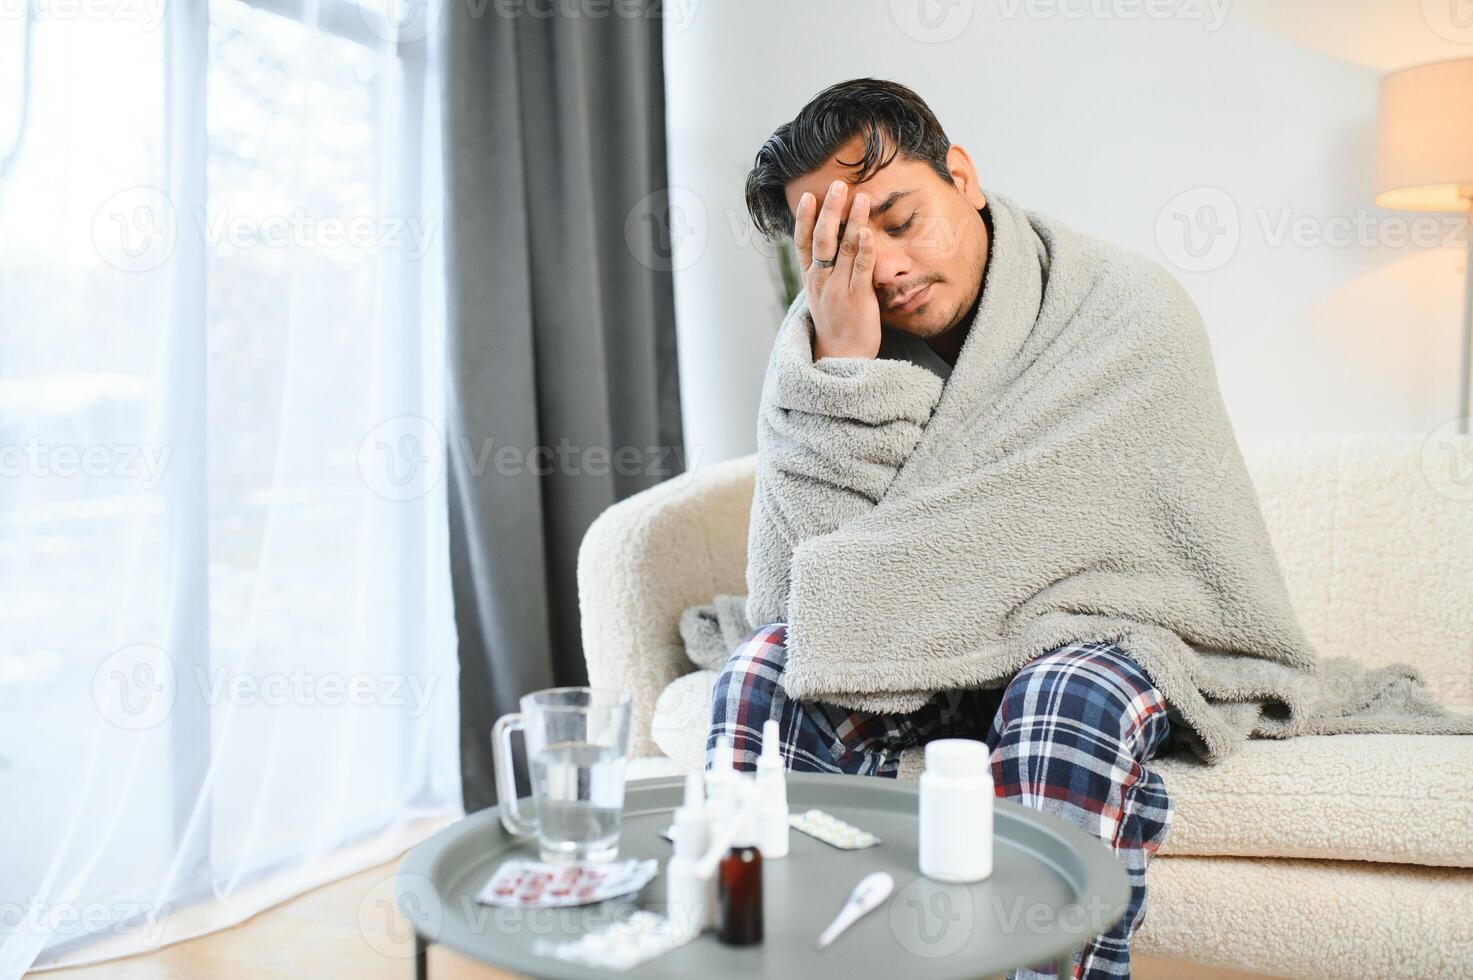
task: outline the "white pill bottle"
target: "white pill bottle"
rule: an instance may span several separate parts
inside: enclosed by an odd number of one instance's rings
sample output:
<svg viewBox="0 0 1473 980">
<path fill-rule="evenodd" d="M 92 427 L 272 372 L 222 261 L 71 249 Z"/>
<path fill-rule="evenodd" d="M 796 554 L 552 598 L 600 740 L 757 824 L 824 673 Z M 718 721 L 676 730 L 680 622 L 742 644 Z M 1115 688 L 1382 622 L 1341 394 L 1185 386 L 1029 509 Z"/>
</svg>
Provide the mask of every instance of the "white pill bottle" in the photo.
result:
<svg viewBox="0 0 1473 980">
<path fill-rule="evenodd" d="M 919 781 L 919 870 L 926 877 L 945 882 L 977 882 L 990 876 L 993 866 L 993 813 L 994 787 L 990 770 L 990 751 L 985 741 L 949 738 L 932 741 L 925 746 L 925 769 Z"/>
</svg>

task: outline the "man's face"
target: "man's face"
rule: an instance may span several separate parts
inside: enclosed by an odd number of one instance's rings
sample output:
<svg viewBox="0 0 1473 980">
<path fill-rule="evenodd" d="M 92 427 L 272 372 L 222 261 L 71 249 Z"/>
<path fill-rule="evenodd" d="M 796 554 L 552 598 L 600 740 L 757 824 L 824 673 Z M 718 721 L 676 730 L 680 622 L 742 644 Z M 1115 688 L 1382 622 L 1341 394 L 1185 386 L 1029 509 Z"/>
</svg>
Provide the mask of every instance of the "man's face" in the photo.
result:
<svg viewBox="0 0 1473 980">
<path fill-rule="evenodd" d="M 977 299 L 989 245 L 986 225 L 978 211 L 987 204 L 967 153 L 954 144 L 947 155 L 953 181 L 947 184 L 929 165 L 897 154 L 891 163 L 861 183 L 848 185 L 840 222 L 846 221 L 856 193 L 862 192 L 870 198 L 869 222 L 876 247 L 874 282 L 883 324 L 923 337 L 936 337 L 957 325 Z M 785 193 L 790 212 L 794 213 L 804 191 L 812 193 L 821 206 L 831 183 L 837 179 L 851 181 L 863 152 L 863 140 L 857 135 L 817 170 L 786 184 Z M 838 239 L 842 241 L 845 225 L 841 222 Z"/>
</svg>

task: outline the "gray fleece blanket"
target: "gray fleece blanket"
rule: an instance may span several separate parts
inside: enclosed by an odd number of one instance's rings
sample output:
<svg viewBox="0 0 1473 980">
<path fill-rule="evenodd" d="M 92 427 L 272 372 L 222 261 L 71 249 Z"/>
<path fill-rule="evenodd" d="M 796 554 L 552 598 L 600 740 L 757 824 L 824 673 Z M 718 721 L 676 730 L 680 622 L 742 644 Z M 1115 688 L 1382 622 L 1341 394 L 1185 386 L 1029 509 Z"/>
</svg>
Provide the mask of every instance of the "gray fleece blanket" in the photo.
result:
<svg viewBox="0 0 1473 980">
<path fill-rule="evenodd" d="M 942 689 L 1003 687 L 1031 658 L 1072 641 L 1115 642 L 1137 660 L 1166 698 L 1187 744 L 1208 764 L 1227 758 L 1248 738 L 1348 732 L 1473 733 L 1473 720 L 1438 705 L 1410 665 L 1371 669 L 1349 658 L 1320 659 L 1298 623 L 1221 397 L 1201 316 L 1178 282 L 1160 265 L 989 192 L 993 234 L 981 301 L 968 338 L 947 382 L 916 364 L 892 359 L 812 358 L 812 322 L 800 293 L 779 329 L 762 392 L 755 494 L 750 518 L 746 600 L 726 595 L 685 612 L 680 626 L 693 662 L 718 667 L 753 624 L 788 623 L 788 662 L 781 680 L 789 695 L 879 713 L 912 711 Z"/>
</svg>

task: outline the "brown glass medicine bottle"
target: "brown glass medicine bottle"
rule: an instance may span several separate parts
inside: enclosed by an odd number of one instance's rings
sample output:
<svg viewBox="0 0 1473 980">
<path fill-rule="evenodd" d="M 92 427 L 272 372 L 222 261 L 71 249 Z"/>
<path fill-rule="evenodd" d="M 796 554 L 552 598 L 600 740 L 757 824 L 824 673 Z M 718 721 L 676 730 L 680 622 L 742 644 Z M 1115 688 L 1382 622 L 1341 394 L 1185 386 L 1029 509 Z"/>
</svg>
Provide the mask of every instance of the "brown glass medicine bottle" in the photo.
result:
<svg viewBox="0 0 1473 980">
<path fill-rule="evenodd" d="M 747 819 L 740 819 L 740 827 L 727 854 L 719 862 L 717 874 L 718 940 L 731 945 L 749 945 L 763 942 L 763 911 L 762 856 L 756 844 L 755 807 L 749 809 Z"/>
</svg>

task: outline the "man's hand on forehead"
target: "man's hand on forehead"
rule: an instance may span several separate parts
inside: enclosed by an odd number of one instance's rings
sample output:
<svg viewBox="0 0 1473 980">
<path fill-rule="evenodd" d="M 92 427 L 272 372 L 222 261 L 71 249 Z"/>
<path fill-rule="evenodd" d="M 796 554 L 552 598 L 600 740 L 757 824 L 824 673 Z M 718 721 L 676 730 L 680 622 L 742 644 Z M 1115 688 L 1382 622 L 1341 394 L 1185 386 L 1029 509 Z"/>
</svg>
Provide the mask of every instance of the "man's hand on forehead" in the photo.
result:
<svg viewBox="0 0 1473 980">
<path fill-rule="evenodd" d="M 878 353 L 881 339 L 879 305 L 873 282 L 876 249 L 873 232 L 868 226 L 870 194 L 855 189 L 850 203 L 850 187 L 844 180 L 832 181 L 819 209 L 812 193 L 803 192 L 795 214 L 794 241 L 802 268 L 809 311 L 815 325 L 815 360 L 826 356 L 874 358 Z"/>
</svg>

